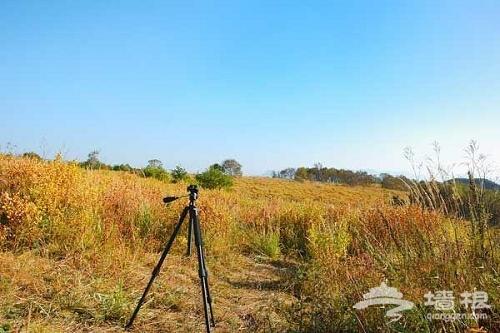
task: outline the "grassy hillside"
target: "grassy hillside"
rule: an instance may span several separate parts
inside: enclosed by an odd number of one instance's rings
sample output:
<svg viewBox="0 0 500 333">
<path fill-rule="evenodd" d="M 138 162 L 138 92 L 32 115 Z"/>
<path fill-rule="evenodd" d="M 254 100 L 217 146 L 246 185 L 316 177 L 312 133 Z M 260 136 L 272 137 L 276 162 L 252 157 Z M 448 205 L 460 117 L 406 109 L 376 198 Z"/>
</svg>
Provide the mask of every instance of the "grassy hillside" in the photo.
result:
<svg viewBox="0 0 500 333">
<path fill-rule="evenodd" d="M 413 206 L 395 207 L 388 204 L 395 193 L 376 187 L 357 187 L 246 177 L 237 179 L 231 191 L 201 190 L 197 204 L 204 236 L 209 277 L 218 332 L 466 332 L 500 332 L 498 263 L 500 235 L 496 229 L 487 230 L 485 252 L 477 254 L 469 240 L 470 222 L 445 218 L 440 213 Z M 182 209 L 187 202 L 182 199 L 165 206 L 161 199 L 166 195 L 186 193 L 186 184 L 168 184 L 121 172 L 84 170 L 75 165 L 57 159 L 49 162 L 0 155 L 0 296 L 0 332 L 121 332 L 132 312 L 170 235 Z M 183 227 L 136 321 L 135 332 L 204 332 L 204 323 L 196 257 L 185 257 L 187 230 Z M 485 291 L 492 309 L 476 310 L 488 316 L 484 320 L 427 320 L 426 315 L 437 311 L 433 306 L 425 306 L 425 293 L 450 290 L 455 295 L 455 312 L 471 312 L 459 305 L 460 292 Z M 384 281 L 416 305 L 391 324 L 385 315 L 391 304 L 382 310 L 378 305 L 361 310 L 352 308 L 371 288 L 378 286 Z"/>
</svg>

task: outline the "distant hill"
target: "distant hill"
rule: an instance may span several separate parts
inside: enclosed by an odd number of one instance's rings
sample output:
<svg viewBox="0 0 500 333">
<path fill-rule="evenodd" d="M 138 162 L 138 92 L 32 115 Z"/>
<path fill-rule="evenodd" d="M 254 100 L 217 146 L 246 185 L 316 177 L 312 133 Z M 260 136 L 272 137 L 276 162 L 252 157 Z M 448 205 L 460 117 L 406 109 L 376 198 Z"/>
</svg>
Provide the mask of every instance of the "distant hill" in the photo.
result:
<svg viewBox="0 0 500 333">
<path fill-rule="evenodd" d="M 494 190 L 500 190 L 500 185 L 490 180 L 486 179 L 484 181 L 484 187 L 485 189 Z M 468 186 L 469 184 L 469 179 L 467 178 L 455 178 L 455 182 Z M 475 179 L 475 183 L 479 186 L 483 180 L 481 179 Z M 448 180 L 447 182 L 452 182 L 452 180 Z"/>
</svg>

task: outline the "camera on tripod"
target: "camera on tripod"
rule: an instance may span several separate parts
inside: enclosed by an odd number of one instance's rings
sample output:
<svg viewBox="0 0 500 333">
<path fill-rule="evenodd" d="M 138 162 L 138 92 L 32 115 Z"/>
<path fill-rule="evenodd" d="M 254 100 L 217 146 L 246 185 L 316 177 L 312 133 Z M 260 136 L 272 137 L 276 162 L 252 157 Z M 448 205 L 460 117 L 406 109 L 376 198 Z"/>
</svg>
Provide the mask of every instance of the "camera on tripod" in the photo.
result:
<svg viewBox="0 0 500 333">
<path fill-rule="evenodd" d="M 188 193 L 189 191 L 189 197 L 191 202 L 193 202 L 197 199 L 198 195 L 198 186 L 196 185 L 189 185 L 187 188 Z"/>
<path fill-rule="evenodd" d="M 196 193 L 197 195 L 198 193 L 198 186 L 196 185 L 190 185 L 187 187 L 187 191 L 191 193 L 192 194 Z"/>
</svg>

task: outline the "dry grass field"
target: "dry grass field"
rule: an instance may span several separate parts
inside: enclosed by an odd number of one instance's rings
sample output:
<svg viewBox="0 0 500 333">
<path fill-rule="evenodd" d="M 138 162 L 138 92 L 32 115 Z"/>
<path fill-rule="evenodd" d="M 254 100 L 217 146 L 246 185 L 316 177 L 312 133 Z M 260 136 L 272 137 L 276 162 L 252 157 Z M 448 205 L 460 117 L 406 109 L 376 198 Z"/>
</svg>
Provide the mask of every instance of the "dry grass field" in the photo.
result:
<svg viewBox="0 0 500 333">
<path fill-rule="evenodd" d="M 392 195 L 406 195 L 376 187 L 352 187 L 321 183 L 307 183 L 265 178 L 236 177 L 232 190 L 201 190 L 197 202 L 203 234 L 217 332 L 500 332 L 499 297 L 500 277 L 498 273 L 500 234 L 494 227 L 486 230 L 484 254 L 475 252 L 470 236 L 471 222 L 446 217 L 439 212 L 412 206 L 391 206 Z M 180 199 L 167 205 L 162 202 L 163 196 L 185 194 L 187 184 L 171 184 L 123 172 L 85 170 L 58 158 L 48 161 L 0 155 L 0 332 L 122 332 L 146 285 L 187 199 Z M 201 332 L 205 330 L 196 256 L 186 257 L 187 229 L 184 225 L 135 322 L 133 332 Z M 471 309 L 460 303 L 460 294 L 466 291 L 484 291 L 489 297 L 486 303 L 492 307 L 475 310 L 485 315 L 483 319 L 429 320 L 426 315 L 440 310 L 426 304 L 425 293 L 450 290 L 454 296 L 454 309 L 445 313 L 470 313 Z M 372 288 L 382 283 L 398 289 L 405 299 L 414 303 L 413 309 L 402 312 L 399 320 L 391 322 L 386 314 L 389 307 L 374 306 L 361 310 L 352 308 Z"/>
</svg>

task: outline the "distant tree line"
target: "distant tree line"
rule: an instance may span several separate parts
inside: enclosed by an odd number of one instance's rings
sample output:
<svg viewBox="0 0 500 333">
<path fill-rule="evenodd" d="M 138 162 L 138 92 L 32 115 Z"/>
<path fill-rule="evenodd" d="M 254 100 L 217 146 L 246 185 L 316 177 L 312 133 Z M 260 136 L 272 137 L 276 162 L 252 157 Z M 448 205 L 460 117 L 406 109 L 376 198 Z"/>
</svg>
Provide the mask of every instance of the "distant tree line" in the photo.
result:
<svg viewBox="0 0 500 333">
<path fill-rule="evenodd" d="M 407 191 L 410 180 L 404 176 L 395 176 L 385 173 L 378 175 L 369 174 L 365 171 L 355 171 L 344 169 L 331 168 L 323 167 L 321 163 L 317 163 L 312 167 L 302 167 L 294 168 L 290 167 L 277 171 L 271 171 L 271 178 L 277 178 L 301 181 L 314 181 L 348 185 L 351 186 L 366 186 L 376 184 L 380 184 L 383 188 L 396 190 Z"/>
<path fill-rule="evenodd" d="M 165 169 L 162 162 L 157 159 L 152 159 L 148 161 L 148 165 L 143 168 L 132 168 L 129 164 L 109 165 L 102 163 L 99 159 L 100 150 L 94 150 L 88 154 L 88 159 L 78 164 L 83 168 L 93 170 L 103 170 L 124 171 L 133 173 L 148 178 L 154 178 L 162 181 L 175 183 L 182 182 L 190 182 L 193 178 L 182 166 L 178 165 L 173 169 L 169 171 Z M 212 165 L 204 171 L 194 175 L 194 179 L 202 188 L 215 189 L 230 188 L 233 184 L 232 178 L 242 176 L 242 165 L 234 159 L 227 159 L 220 163 L 216 163 Z"/>
<path fill-rule="evenodd" d="M 317 163 L 312 167 L 286 168 L 280 171 L 274 171 L 271 176 L 274 178 L 293 179 L 299 181 L 313 181 L 333 183 L 340 184 L 344 184 L 352 186 L 359 185 L 367 185 L 380 183 L 380 178 L 376 176 L 371 175 L 364 171 L 356 171 L 341 169 L 323 167 L 320 163 Z"/>
<path fill-rule="evenodd" d="M 271 172 L 271 177 L 301 181 L 315 181 L 349 185 L 350 186 L 381 184 L 382 188 L 406 191 L 411 180 L 403 176 L 394 176 L 385 173 L 378 176 L 371 175 L 364 171 L 356 171 L 341 169 L 323 167 L 321 163 L 317 163 L 312 167 L 286 168 L 282 170 Z M 87 161 L 79 162 L 80 167 L 93 170 L 109 170 L 130 172 L 148 178 L 154 178 L 163 181 L 169 181 L 173 183 L 184 182 L 189 182 L 191 178 L 190 174 L 180 165 L 169 171 L 165 169 L 162 162 L 157 159 L 152 159 L 148 161 L 148 166 L 141 168 L 135 168 L 127 164 L 108 165 L 100 161 L 99 156 L 100 150 L 93 150 L 88 155 Z M 200 185 L 206 188 L 226 188 L 232 186 L 232 178 L 242 176 L 242 165 L 234 159 L 227 159 L 222 162 L 213 164 L 204 171 L 195 175 L 194 178 Z M 23 153 L 23 157 L 31 158 L 42 159 L 39 155 L 33 152 Z"/>
<path fill-rule="evenodd" d="M 142 168 L 134 168 L 128 164 L 110 165 L 103 163 L 99 158 L 100 150 L 93 150 L 88 155 L 86 160 L 82 162 L 77 162 L 80 167 L 89 170 L 107 170 L 133 173 L 141 177 L 157 179 L 161 181 L 174 183 L 185 182 L 185 183 L 192 182 L 197 184 L 206 189 L 219 189 L 230 188 L 233 184 L 233 177 L 242 177 L 242 165 L 234 159 L 227 159 L 219 163 L 212 164 L 205 171 L 192 175 L 187 172 L 182 166 L 178 165 L 173 169 L 169 171 L 165 169 L 162 162 L 157 159 L 153 159 L 149 160 L 147 166 Z M 36 152 L 27 152 L 21 155 L 21 157 L 39 160 L 44 160 Z M 7 155 L 14 155 L 12 152 Z"/>
</svg>

